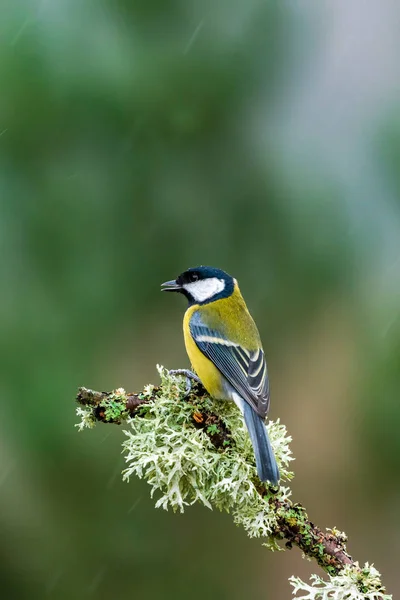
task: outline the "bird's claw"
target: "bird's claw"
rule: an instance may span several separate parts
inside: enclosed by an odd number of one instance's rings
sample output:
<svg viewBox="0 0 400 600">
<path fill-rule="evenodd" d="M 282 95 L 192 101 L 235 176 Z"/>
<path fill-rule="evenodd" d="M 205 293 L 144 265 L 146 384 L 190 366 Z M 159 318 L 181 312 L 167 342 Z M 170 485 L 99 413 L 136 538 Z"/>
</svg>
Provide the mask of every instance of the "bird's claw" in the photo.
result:
<svg viewBox="0 0 400 600">
<path fill-rule="evenodd" d="M 169 369 L 168 374 L 173 375 L 183 375 L 186 377 L 186 381 L 185 398 L 188 396 L 191 390 L 192 386 L 191 380 L 193 380 L 197 382 L 197 383 L 201 383 L 201 381 L 199 377 L 194 373 L 188 369 L 173 369 L 175 370 L 170 370 Z"/>
</svg>

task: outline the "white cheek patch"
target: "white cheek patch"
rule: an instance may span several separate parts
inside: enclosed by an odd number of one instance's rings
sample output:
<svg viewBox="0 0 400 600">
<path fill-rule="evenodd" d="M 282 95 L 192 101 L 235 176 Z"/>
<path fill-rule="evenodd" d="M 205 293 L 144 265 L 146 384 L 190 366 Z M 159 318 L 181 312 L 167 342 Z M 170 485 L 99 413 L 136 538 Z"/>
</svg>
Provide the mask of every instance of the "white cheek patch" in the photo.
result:
<svg viewBox="0 0 400 600">
<path fill-rule="evenodd" d="M 192 283 L 186 284 L 183 286 L 189 293 L 193 297 L 196 302 L 203 302 L 210 299 L 224 290 L 225 286 L 225 283 L 223 279 L 213 278 L 208 278 L 206 279 L 197 281 Z"/>
</svg>

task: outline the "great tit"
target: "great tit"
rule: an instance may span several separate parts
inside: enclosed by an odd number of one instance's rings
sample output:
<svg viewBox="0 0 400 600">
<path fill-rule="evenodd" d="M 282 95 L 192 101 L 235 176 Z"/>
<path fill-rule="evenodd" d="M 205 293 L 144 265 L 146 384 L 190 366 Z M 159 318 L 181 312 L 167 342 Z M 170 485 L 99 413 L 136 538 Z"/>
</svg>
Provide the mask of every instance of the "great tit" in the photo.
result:
<svg viewBox="0 0 400 600">
<path fill-rule="evenodd" d="M 192 366 L 209 394 L 216 399 L 234 401 L 242 412 L 254 450 L 258 476 L 261 481 L 277 485 L 279 481 L 279 471 L 264 421 L 268 412 L 270 400 L 269 383 L 265 358 L 258 330 L 249 312 L 239 289 L 237 281 L 224 271 L 211 267 L 202 266 L 188 269 L 176 279 L 162 284 L 162 291 L 179 292 L 188 298 L 189 305 L 184 316 L 183 325 L 185 345 Z"/>
</svg>

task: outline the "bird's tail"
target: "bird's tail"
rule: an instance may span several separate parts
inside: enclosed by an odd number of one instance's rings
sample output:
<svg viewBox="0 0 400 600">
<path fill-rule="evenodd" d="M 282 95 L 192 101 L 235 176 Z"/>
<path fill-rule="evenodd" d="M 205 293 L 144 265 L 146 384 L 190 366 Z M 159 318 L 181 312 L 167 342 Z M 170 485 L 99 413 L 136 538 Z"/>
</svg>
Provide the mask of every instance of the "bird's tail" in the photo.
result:
<svg viewBox="0 0 400 600">
<path fill-rule="evenodd" d="M 264 421 L 247 402 L 244 402 L 243 410 L 245 421 L 253 447 L 255 455 L 258 477 L 263 482 L 268 481 L 274 485 L 278 484 L 280 476 L 277 464 Z"/>
</svg>

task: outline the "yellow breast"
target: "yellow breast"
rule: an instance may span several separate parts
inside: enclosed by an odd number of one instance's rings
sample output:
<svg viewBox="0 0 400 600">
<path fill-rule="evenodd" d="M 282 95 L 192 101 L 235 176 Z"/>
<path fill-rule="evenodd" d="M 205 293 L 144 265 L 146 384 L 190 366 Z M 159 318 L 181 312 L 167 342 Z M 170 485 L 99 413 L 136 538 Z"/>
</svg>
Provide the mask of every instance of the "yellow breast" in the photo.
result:
<svg viewBox="0 0 400 600">
<path fill-rule="evenodd" d="M 224 394 L 222 384 L 221 374 L 211 361 L 200 351 L 190 333 L 189 324 L 192 314 L 200 307 L 196 305 L 188 308 L 185 314 L 183 324 L 184 338 L 186 350 L 193 369 L 200 378 L 204 386 L 210 395 L 215 398 L 223 398 Z"/>
</svg>

